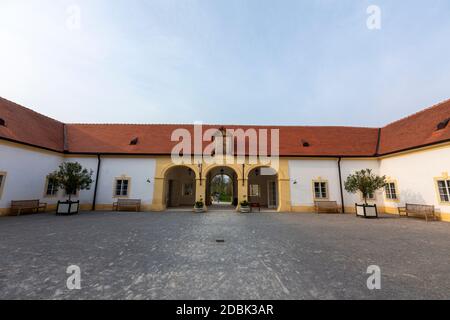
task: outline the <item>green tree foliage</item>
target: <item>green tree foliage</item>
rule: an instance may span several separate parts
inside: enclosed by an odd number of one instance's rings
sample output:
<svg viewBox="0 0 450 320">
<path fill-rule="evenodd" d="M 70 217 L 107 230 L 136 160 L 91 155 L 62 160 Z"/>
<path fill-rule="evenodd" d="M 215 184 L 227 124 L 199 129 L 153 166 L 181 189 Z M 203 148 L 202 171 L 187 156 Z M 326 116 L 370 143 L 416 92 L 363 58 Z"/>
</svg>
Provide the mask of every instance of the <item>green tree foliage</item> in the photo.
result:
<svg viewBox="0 0 450 320">
<path fill-rule="evenodd" d="M 355 193 L 358 191 L 360 191 L 364 200 L 366 205 L 370 194 L 374 194 L 378 190 L 385 187 L 386 183 L 386 177 L 373 174 L 371 169 L 367 169 L 358 171 L 353 174 L 349 175 L 345 183 L 345 190 L 351 193 Z"/>
<path fill-rule="evenodd" d="M 212 195 L 217 194 L 219 195 L 219 200 L 222 202 L 230 202 L 232 201 L 233 191 L 233 183 L 231 179 L 228 175 L 224 175 L 220 174 L 214 177 L 211 181 L 211 193 Z"/>
<path fill-rule="evenodd" d="M 91 170 L 89 171 L 81 166 L 78 162 L 65 162 L 60 165 L 58 170 L 50 174 L 48 178 L 54 180 L 57 187 L 64 189 L 66 193 L 69 197 L 69 201 L 71 200 L 71 196 L 80 190 L 89 189 L 93 181 L 92 177 L 93 171 Z"/>
</svg>

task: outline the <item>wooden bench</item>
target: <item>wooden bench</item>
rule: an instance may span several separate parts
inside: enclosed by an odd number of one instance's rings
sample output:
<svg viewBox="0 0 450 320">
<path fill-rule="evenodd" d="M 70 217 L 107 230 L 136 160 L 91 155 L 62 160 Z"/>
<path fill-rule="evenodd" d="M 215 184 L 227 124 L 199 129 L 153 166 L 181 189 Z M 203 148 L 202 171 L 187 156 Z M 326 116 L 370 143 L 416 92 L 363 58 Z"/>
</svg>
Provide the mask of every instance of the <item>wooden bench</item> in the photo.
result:
<svg viewBox="0 0 450 320">
<path fill-rule="evenodd" d="M 113 203 L 113 210 L 115 211 L 119 211 L 123 209 L 127 209 L 134 208 L 136 212 L 139 212 L 141 207 L 141 200 L 139 199 L 118 199 L 117 201 Z"/>
<path fill-rule="evenodd" d="M 17 216 L 19 216 L 22 212 L 26 211 L 30 211 L 34 213 L 38 213 L 40 209 L 41 210 L 45 212 L 47 207 L 47 203 L 41 203 L 40 200 L 18 200 L 14 201 L 11 201 L 11 211 L 12 213 L 17 212 Z"/>
<path fill-rule="evenodd" d="M 316 213 L 339 213 L 339 210 L 338 205 L 336 201 L 314 201 L 314 205 Z"/>
<path fill-rule="evenodd" d="M 438 220 L 435 213 L 435 209 L 434 205 L 411 204 L 406 203 L 405 207 L 399 207 L 398 210 L 399 216 L 401 216 L 403 212 L 407 216 L 405 217 L 416 216 L 424 216 L 426 221 L 428 222 L 428 217 L 431 216 L 434 220 Z"/>
</svg>

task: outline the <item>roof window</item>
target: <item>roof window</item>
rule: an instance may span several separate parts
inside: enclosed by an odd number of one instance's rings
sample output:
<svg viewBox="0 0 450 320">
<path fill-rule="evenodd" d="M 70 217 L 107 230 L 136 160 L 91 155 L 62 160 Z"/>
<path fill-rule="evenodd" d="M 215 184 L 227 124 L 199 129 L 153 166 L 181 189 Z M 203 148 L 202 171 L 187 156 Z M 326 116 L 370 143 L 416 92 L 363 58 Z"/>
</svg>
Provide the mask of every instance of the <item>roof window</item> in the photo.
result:
<svg viewBox="0 0 450 320">
<path fill-rule="evenodd" d="M 447 119 L 441 122 L 437 125 L 437 131 L 440 130 L 441 130 L 445 129 L 448 125 L 450 121 L 450 118 L 447 118 Z"/>
<path fill-rule="evenodd" d="M 4 119 L 2 118 L 0 118 L 0 126 L 6 126 L 6 123 Z"/>
<path fill-rule="evenodd" d="M 305 147 L 310 147 L 310 143 L 309 142 L 305 140 L 301 140 L 302 146 Z"/>
<path fill-rule="evenodd" d="M 134 139 L 130 141 L 130 145 L 137 145 L 139 141 L 139 138 L 137 137 L 135 138 Z"/>
</svg>

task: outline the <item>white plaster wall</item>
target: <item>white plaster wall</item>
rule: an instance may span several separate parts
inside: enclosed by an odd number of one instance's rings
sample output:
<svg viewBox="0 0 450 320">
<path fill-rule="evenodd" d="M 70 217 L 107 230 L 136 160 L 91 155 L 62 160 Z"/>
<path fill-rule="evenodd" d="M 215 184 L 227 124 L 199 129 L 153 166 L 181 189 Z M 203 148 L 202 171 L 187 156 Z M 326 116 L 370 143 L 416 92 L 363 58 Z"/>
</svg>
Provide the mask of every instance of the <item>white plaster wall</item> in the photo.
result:
<svg viewBox="0 0 450 320">
<path fill-rule="evenodd" d="M 397 186 L 400 199 L 400 203 L 395 203 L 386 201 L 386 206 L 391 207 L 396 207 L 405 203 L 413 203 L 434 205 L 443 212 L 450 213 L 450 205 L 441 205 L 438 200 L 434 178 L 440 177 L 445 173 L 450 174 L 450 146 L 445 148 L 435 149 L 382 159 L 380 166 L 380 173 L 398 181 Z"/>
<path fill-rule="evenodd" d="M 340 203 L 339 177 L 338 173 L 337 160 L 333 159 L 315 159 L 313 160 L 306 159 L 302 160 L 289 160 L 289 174 L 291 182 L 291 204 L 294 206 L 314 206 L 314 198 L 313 194 L 312 181 L 320 178 L 324 180 L 328 180 L 329 201 L 336 201 Z M 292 183 L 297 180 L 297 184 Z"/>
<path fill-rule="evenodd" d="M 344 184 L 346 180 L 349 175 L 361 170 L 366 169 L 372 169 L 374 174 L 380 174 L 380 164 L 379 160 L 373 159 L 347 159 L 343 158 L 341 162 L 342 181 L 344 193 L 344 202 L 346 207 L 354 207 L 355 203 L 363 203 L 362 195 L 360 193 L 352 194 L 345 191 Z M 377 204 L 377 206 L 384 206 L 384 190 L 380 190 L 375 193 L 375 201 L 368 201 L 369 204 Z"/>
<path fill-rule="evenodd" d="M 0 201 L 0 208 L 9 208 L 12 200 L 32 200 L 39 199 L 50 204 L 57 203 L 58 197 L 50 198 L 44 198 L 47 175 L 57 169 L 62 160 L 62 156 L 57 153 L 48 152 L 30 148 L 25 148 L 19 145 L 15 146 L 14 144 L 0 141 L 0 170 L 7 173 L 2 195 Z"/>
<path fill-rule="evenodd" d="M 0 208 L 9 208 L 12 200 L 21 200 L 38 199 L 49 204 L 56 204 L 58 200 L 63 200 L 67 198 L 63 190 L 59 190 L 55 197 L 45 197 L 46 178 L 48 174 L 58 169 L 59 165 L 64 161 L 79 162 L 83 167 L 93 171 L 93 183 L 90 190 L 81 190 L 77 196 L 73 196 L 72 200 L 80 200 L 81 204 L 92 204 L 94 193 L 97 165 L 97 156 L 69 156 L 65 157 L 61 154 L 48 152 L 7 143 L 0 141 L 0 171 L 7 173 L 2 194 L 0 200 Z M 115 200 L 113 193 L 115 178 L 124 175 L 131 178 L 130 193 L 129 198 L 141 198 L 144 205 L 152 205 L 156 162 L 153 158 L 144 157 L 140 158 L 134 157 L 102 157 L 102 161 L 97 194 L 97 204 L 112 204 Z M 146 182 L 149 178 L 150 183 Z"/>
<path fill-rule="evenodd" d="M 93 204 L 94 189 L 97 169 L 97 165 L 98 161 L 96 156 L 88 156 L 90 157 L 85 156 L 79 157 L 81 156 L 69 156 L 63 159 L 66 162 L 77 162 L 81 164 L 83 168 L 85 168 L 88 170 L 92 170 L 93 172 L 92 176 L 93 182 L 89 190 L 80 190 L 76 196 L 72 196 L 72 200 L 79 200 L 81 204 Z M 65 196 L 63 191 L 60 191 L 64 199 L 68 198 Z"/>
<path fill-rule="evenodd" d="M 338 159 L 299 159 L 299 160 L 289 160 L 289 172 L 291 183 L 291 202 L 293 206 L 313 206 L 314 200 L 312 185 L 312 181 L 320 178 L 328 181 L 329 195 L 329 200 L 341 204 L 339 181 Z M 372 169 L 375 174 L 379 174 L 379 161 L 370 159 L 361 159 L 352 160 L 342 159 L 341 163 L 342 181 L 343 185 L 348 176 L 356 171 L 364 169 Z M 360 194 L 350 194 L 343 189 L 345 206 L 348 207 L 354 206 L 355 203 L 361 203 L 362 200 Z M 383 192 L 381 191 L 376 194 L 376 201 L 377 205 L 383 205 Z M 292 183 L 297 180 L 297 184 Z"/>
<path fill-rule="evenodd" d="M 123 176 L 130 177 L 131 179 L 129 198 L 137 199 L 141 199 L 143 205 L 151 205 L 153 200 L 153 191 L 154 191 L 156 160 L 151 158 L 145 157 L 102 157 L 97 196 L 97 204 L 112 204 L 115 200 L 113 192 L 114 188 L 115 178 Z M 146 182 L 150 178 L 150 183 Z"/>
</svg>

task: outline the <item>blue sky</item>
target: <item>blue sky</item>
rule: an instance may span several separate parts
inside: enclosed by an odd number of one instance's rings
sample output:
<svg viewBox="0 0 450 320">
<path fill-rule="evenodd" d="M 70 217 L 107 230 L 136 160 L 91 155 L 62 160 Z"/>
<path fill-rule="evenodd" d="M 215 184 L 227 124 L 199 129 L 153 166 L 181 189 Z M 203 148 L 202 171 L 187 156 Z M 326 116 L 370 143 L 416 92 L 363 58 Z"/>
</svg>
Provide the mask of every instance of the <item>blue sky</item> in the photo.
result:
<svg viewBox="0 0 450 320">
<path fill-rule="evenodd" d="M 18 102 L 56 119 L 67 122 L 189 123 L 196 121 L 230 124 L 319 125 L 343 125 L 380 126 L 441 101 L 450 98 L 450 2 L 446 0 L 412 1 L 312 0 L 308 1 L 228 0 L 163 0 L 159 1 L 91 0 L 0 0 L 0 96 Z M 369 30 L 366 25 L 368 5 L 378 5 L 381 9 L 381 30 Z M 69 28 L 67 22 L 73 12 L 67 9 L 75 4 L 81 11 L 79 28 Z"/>
</svg>

